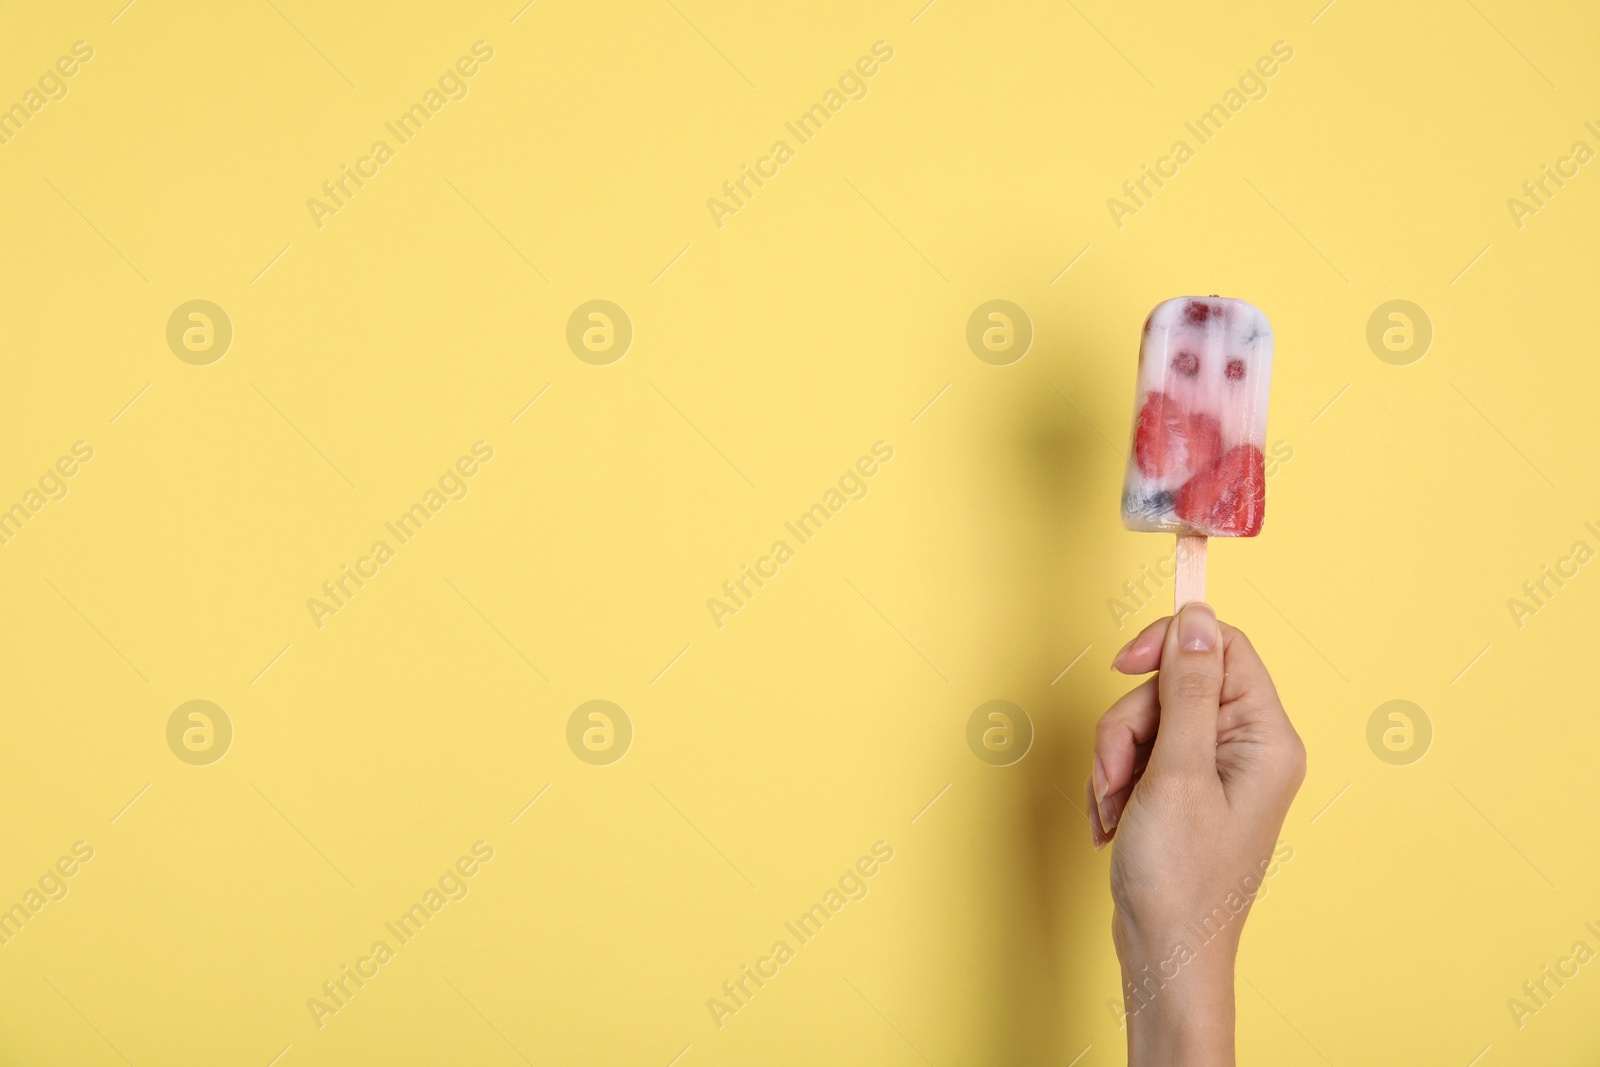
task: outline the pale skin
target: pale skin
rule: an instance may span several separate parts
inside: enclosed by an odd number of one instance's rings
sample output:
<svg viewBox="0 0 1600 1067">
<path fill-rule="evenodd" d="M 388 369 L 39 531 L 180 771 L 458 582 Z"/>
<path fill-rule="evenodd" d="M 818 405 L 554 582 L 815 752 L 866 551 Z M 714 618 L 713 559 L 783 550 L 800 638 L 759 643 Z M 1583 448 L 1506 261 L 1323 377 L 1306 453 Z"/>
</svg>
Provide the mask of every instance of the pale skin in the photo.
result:
<svg viewBox="0 0 1600 1067">
<path fill-rule="evenodd" d="M 1122 969 L 1130 1067 L 1232 1067 L 1234 1063 L 1234 962 L 1241 930 L 1289 807 L 1305 775 L 1306 754 L 1261 660 L 1242 631 L 1218 622 L 1211 607 L 1200 602 L 1148 626 L 1113 658 L 1113 669 L 1132 676 L 1157 672 L 1112 705 L 1096 726 L 1093 766 L 1086 787 L 1093 843 L 1097 849 L 1114 840 L 1110 879 L 1114 906 L 1113 939 Z"/>
</svg>

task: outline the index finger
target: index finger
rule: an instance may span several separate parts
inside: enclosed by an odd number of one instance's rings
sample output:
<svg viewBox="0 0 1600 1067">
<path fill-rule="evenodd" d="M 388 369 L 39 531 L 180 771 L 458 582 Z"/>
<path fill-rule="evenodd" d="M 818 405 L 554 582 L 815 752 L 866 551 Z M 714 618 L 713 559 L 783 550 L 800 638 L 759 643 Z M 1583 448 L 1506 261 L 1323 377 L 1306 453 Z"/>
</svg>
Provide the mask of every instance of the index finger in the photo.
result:
<svg viewBox="0 0 1600 1067">
<path fill-rule="evenodd" d="M 1112 662 L 1112 668 L 1126 674 L 1141 674 L 1153 672 L 1158 669 L 1167 629 L 1172 620 L 1172 616 L 1166 616 L 1148 625 L 1115 655 Z"/>
</svg>

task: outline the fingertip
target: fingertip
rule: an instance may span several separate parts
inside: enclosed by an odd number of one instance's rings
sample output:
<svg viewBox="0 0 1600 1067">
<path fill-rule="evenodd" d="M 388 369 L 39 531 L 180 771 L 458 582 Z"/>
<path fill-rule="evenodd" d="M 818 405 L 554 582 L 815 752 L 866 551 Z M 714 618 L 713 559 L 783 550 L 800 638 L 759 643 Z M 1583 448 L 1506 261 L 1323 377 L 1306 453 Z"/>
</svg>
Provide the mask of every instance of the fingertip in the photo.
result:
<svg viewBox="0 0 1600 1067">
<path fill-rule="evenodd" d="M 1172 618 L 1168 616 L 1157 620 L 1146 627 L 1123 647 L 1112 659 L 1112 669 L 1128 675 L 1147 674 L 1159 669 L 1162 651 Z"/>
<path fill-rule="evenodd" d="M 1119 663 L 1113 665 L 1113 670 L 1131 676 L 1142 675 L 1151 673 L 1159 669 L 1160 653 L 1159 647 L 1153 650 L 1141 652 L 1141 654 L 1129 656 Z"/>
<path fill-rule="evenodd" d="M 1092 779 L 1085 779 L 1085 793 L 1088 823 L 1091 833 L 1091 843 L 1096 852 L 1100 851 L 1109 839 L 1102 827 L 1099 818 L 1098 804 L 1095 798 Z"/>
<path fill-rule="evenodd" d="M 1179 647 L 1185 652 L 1212 652 L 1221 644 L 1221 634 L 1218 620 L 1213 608 L 1202 600 L 1186 604 L 1179 615 L 1176 628 Z"/>
<path fill-rule="evenodd" d="M 1115 796 L 1109 796 L 1101 801 L 1100 810 L 1100 821 L 1108 836 L 1113 835 L 1117 827 L 1125 800 Z"/>
</svg>

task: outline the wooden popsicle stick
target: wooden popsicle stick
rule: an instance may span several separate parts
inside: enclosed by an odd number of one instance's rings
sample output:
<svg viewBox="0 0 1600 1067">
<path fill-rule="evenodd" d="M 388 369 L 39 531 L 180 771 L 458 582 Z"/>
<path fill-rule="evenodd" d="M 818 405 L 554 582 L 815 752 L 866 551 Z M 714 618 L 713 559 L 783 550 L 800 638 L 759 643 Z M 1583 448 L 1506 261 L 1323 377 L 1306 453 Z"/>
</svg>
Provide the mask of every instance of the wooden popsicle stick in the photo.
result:
<svg viewBox="0 0 1600 1067">
<path fill-rule="evenodd" d="M 1205 600 L 1205 576 L 1207 539 L 1206 535 L 1187 535 L 1179 534 L 1176 539 L 1175 614 L 1187 604 Z"/>
</svg>

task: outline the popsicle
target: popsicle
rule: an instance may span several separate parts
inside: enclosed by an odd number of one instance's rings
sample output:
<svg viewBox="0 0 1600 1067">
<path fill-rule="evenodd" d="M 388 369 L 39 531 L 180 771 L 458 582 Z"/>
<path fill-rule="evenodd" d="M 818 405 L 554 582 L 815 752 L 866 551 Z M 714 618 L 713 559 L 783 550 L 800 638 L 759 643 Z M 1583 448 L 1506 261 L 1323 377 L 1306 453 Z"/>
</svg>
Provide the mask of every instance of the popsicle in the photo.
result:
<svg viewBox="0 0 1600 1067">
<path fill-rule="evenodd" d="M 1123 524 L 1130 530 L 1177 534 L 1176 609 L 1204 597 L 1205 553 L 1207 537 L 1254 537 L 1263 527 L 1265 496 L 1264 448 L 1273 347 L 1272 329 L 1261 311 L 1243 300 L 1215 297 L 1178 297 L 1159 303 L 1146 320 L 1141 338 L 1133 430 L 1122 500 Z"/>
</svg>

